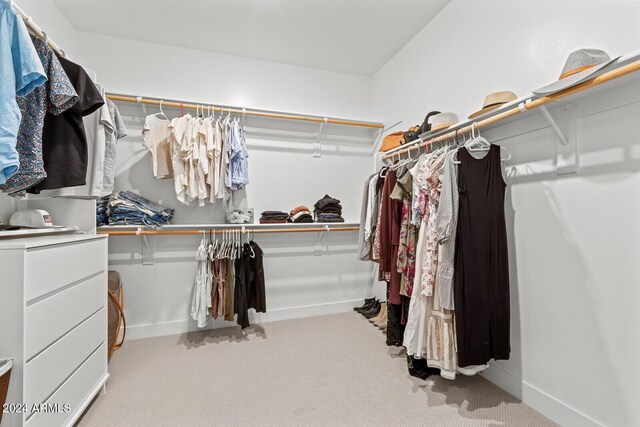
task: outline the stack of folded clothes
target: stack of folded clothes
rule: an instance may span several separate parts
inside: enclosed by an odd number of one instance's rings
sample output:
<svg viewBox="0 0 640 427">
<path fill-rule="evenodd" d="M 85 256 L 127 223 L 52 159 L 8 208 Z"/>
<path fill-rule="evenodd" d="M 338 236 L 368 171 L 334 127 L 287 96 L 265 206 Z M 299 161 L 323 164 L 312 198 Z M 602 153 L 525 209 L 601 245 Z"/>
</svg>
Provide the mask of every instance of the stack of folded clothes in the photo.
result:
<svg viewBox="0 0 640 427">
<path fill-rule="evenodd" d="M 290 211 L 289 216 L 289 222 L 296 223 L 313 223 L 314 221 L 310 211 L 308 207 L 302 205 L 297 207 Z"/>
<path fill-rule="evenodd" d="M 97 226 L 101 226 L 108 225 L 109 221 L 108 216 L 108 204 L 110 196 L 106 196 L 99 198 L 96 202 L 96 209 L 97 207 L 96 214 Z"/>
<path fill-rule="evenodd" d="M 279 211 L 265 211 L 261 213 L 260 224 L 264 224 L 286 223 L 289 216 L 287 213 Z"/>
<path fill-rule="evenodd" d="M 108 221 L 110 225 L 135 225 L 158 226 L 169 224 L 172 219 L 174 214 L 174 210 L 151 201 L 135 193 L 128 191 L 122 191 L 111 196 L 108 203 Z"/>
<path fill-rule="evenodd" d="M 317 222 L 345 222 L 341 215 L 342 213 L 342 208 L 340 204 L 340 200 L 333 198 L 326 194 L 322 199 L 315 203 L 314 208 L 315 217 Z"/>
</svg>

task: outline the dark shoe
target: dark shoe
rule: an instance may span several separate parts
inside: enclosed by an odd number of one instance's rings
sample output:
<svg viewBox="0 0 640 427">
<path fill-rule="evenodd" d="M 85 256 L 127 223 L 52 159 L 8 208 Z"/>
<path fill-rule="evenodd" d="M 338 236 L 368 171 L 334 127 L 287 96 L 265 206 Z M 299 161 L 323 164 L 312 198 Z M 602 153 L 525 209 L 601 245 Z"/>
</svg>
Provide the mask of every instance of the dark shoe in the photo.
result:
<svg viewBox="0 0 640 427">
<path fill-rule="evenodd" d="M 411 356 L 407 355 L 407 362 L 409 374 L 412 376 L 425 380 L 432 375 L 439 375 L 441 370 L 434 368 L 428 367 L 425 359 L 416 359 Z"/>
<path fill-rule="evenodd" d="M 367 308 L 358 311 L 360 314 L 365 315 L 369 314 L 377 309 L 377 306 L 381 305 L 379 300 L 375 300 L 374 302 L 370 304 Z"/>
<path fill-rule="evenodd" d="M 380 302 L 374 298 L 374 299 L 365 305 L 361 308 L 357 308 L 356 311 L 357 312 L 362 314 L 364 312 L 369 310 L 374 307 L 377 302 Z"/>
<path fill-rule="evenodd" d="M 370 319 L 377 316 L 378 315 L 380 311 L 382 306 L 380 302 L 377 302 L 375 306 L 372 309 L 362 313 L 363 314 L 365 318 Z"/>
<path fill-rule="evenodd" d="M 364 300 L 364 302 L 363 306 L 353 308 L 354 311 L 358 311 L 363 309 L 373 302 L 374 300 L 375 302 L 375 297 L 371 298 L 368 298 Z"/>
</svg>

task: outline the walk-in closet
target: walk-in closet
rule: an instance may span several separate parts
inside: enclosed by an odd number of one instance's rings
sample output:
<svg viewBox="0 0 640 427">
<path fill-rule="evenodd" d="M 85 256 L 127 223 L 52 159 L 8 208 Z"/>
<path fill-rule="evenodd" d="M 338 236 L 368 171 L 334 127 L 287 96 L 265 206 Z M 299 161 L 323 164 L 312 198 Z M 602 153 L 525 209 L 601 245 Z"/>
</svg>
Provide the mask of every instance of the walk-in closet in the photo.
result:
<svg viewBox="0 0 640 427">
<path fill-rule="evenodd" d="M 281 426 L 640 426 L 640 310 L 639 230 L 636 218 L 640 210 L 640 2 L 608 0 L 576 1 L 350 0 L 344 1 L 0 0 L 0 427 Z"/>
</svg>

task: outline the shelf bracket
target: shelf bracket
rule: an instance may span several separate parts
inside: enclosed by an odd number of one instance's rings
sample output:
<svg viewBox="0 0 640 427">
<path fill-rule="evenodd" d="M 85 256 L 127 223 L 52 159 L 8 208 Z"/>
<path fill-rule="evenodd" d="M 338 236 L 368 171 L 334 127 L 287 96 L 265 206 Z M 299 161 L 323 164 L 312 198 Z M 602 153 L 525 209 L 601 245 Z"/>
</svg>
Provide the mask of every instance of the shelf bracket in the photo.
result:
<svg viewBox="0 0 640 427">
<path fill-rule="evenodd" d="M 568 145 L 569 143 L 567 139 L 562 131 L 558 126 L 552 115 L 549 112 L 546 106 L 542 105 L 538 107 L 547 121 L 548 121 L 551 126 L 556 133 L 562 145 Z"/>
<path fill-rule="evenodd" d="M 316 236 L 314 250 L 314 256 L 321 256 L 324 254 L 326 243 L 325 245 L 324 236 L 325 232 L 329 232 L 330 230 L 329 225 L 325 225 L 324 230 L 319 232 Z"/>
<path fill-rule="evenodd" d="M 383 132 L 384 130 L 385 129 L 381 128 L 375 133 L 375 138 L 373 139 L 372 148 L 372 154 L 375 154 L 377 151 L 377 147 L 380 140 Z"/>
<path fill-rule="evenodd" d="M 313 145 L 313 157 L 316 158 L 320 158 L 321 156 L 321 140 L 325 124 L 328 122 L 328 118 L 324 117 L 323 119 L 324 121 L 320 123 L 319 130 L 318 128 L 317 138 Z"/>
<path fill-rule="evenodd" d="M 143 124 L 145 120 L 147 115 L 148 115 L 147 112 L 146 106 L 142 101 L 142 97 L 139 96 L 135 98 L 137 102 L 140 103 L 142 111 L 142 118 Z"/>
<path fill-rule="evenodd" d="M 154 243 L 153 239 L 149 236 L 141 234 L 141 229 L 139 226 L 136 231 L 137 235 L 141 236 L 141 240 L 142 246 L 141 250 L 142 252 L 142 265 L 154 265 L 155 260 L 154 257 Z"/>
<path fill-rule="evenodd" d="M 561 129 L 555 119 L 544 105 L 539 107 L 543 116 L 557 135 L 556 146 L 556 171 L 557 175 L 566 175 L 578 173 L 578 162 L 577 141 L 576 132 L 577 122 L 576 118 L 566 114 L 566 108 L 560 109 L 559 114 L 562 123 L 568 123 L 568 127 L 565 127 L 565 132 Z"/>
</svg>

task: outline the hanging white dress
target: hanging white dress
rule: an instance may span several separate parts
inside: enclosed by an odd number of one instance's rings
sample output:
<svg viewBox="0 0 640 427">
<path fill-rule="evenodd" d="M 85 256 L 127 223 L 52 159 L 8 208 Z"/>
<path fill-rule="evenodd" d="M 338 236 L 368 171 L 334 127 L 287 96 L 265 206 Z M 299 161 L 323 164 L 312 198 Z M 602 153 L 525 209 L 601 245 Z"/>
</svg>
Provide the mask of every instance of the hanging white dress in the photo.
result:
<svg viewBox="0 0 640 427">
<path fill-rule="evenodd" d="M 211 306 L 211 289 L 212 285 L 211 280 L 210 264 L 208 260 L 208 242 L 203 238 L 196 252 L 196 256 L 197 264 L 192 301 L 191 314 L 192 318 L 196 321 L 199 328 L 205 327 L 209 317 L 209 309 Z"/>
</svg>

